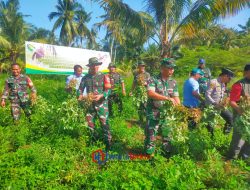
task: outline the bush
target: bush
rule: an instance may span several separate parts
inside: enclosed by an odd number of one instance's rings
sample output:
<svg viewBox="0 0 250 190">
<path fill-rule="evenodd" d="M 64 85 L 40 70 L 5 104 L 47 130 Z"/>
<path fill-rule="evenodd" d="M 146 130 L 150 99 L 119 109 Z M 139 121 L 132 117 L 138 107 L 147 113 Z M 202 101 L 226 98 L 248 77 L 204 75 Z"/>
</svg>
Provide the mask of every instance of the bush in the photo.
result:
<svg viewBox="0 0 250 190">
<path fill-rule="evenodd" d="M 158 153 L 149 160 L 117 161 L 109 161 L 101 166 L 92 161 L 92 152 L 105 147 L 102 141 L 97 141 L 90 146 L 84 117 L 84 111 L 79 107 L 75 98 L 69 98 L 64 91 L 62 77 L 34 76 L 34 82 L 38 90 L 38 97 L 37 104 L 33 106 L 33 112 L 31 124 L 23 115 L 18 125 L 14 125 L 10 114 L 9 105 L 4 109 L 0 108 L 1 117 L 0 122 L 0 189 L 207 189 L 211 188 L 218 189 L 247 189 L 249 185 L 248 179 L 250 170 L 246 162 L 242 161 L 232 162 L 224 162 L 223 156 L 227 150 L 231 137 L 223 135 L 220 127 L 223 123 L 219 122 L 215 132 L 215 136 L 213 140 L 202 122 L 197 129 L 185 132 L 187 139 L 178 141 L 174 144 L 175 149 L 169 159 Z M 138 116 L 131 97 L 123 97 L 124 109 L 121 115 L 117 114 L 110 121 L 111 130 L 113 138 L 113 148 L 110 153 L 125 155 L 129 153 L 144 154 L 144 129 L 134 121 Z M 180 123 L 184 122 L 179 114 L 176 120 Z M 102 130 L 98 124 L 96 128 L 102 137 Z M 131 84 L 131 78 L 127 78 L 125 84 Z M 54 85 L 54 89 L 47 87 Z"/>
</svg>

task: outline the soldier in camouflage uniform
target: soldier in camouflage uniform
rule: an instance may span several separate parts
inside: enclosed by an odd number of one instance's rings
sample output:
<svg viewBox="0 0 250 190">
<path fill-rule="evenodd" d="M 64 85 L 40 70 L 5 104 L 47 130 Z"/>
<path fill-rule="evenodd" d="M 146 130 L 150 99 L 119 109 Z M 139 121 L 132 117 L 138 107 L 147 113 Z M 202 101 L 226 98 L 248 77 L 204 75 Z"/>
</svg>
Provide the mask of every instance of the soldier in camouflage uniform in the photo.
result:
<svg viewBox="0 0 250 190">
<path fill-rule="evenodd" d="M 147 154 L 153 154 L 155 149 L 155 145 L 154 143 L 158 129 L 161 128 L 160 119 L 160 110 L 163 104 L 163 101 L 171 101 L 173 105 L 179 105 L 180 103 L 179 95 L 177 86 L 177 82 L 171 78 L 174 72 L 174 66 L 175 68 L 174 60 L 169 58 L 164 58 L 161 63 L 161 73 L 158 77 L 154 78 L 150 78 L 148 85 L 148 93 L 147 116 L 147 125 L 145 131 L 145 146 Z M 169 152 L 170 150 L 170 141 L 168 135 L 162 134 L 163 145 L 164 151 Z"/>
<path fill-rule="evenodd" d="M 111 93 L 108 99 L 109 115 L 111 116 L 113 115 L 112 108 L 112 102 L 114 102 L 118 104 L 118 108 L 120 113 L 122 112 L 122 100 L 120 96 L 117 91 L 121 85 L 122 91 L 122 93 L 125 97 L 126 95 L 125 86 L 124 81 L 120 74 L 116 72 L 116 66 L 112 63 L 110 63 L 108 69 L 109 67 L 110 73 L 109 71 L 109 75 L 111 86 Z"/>
<path fill-rule="evenodd" d="M 110 94 L 110 90 L 111 86 L 109 76 L 102 73 L 98 72 L 99 67 L 102 63 L 98 61 L 97 57 L 93 57 L 89 59 L 89 64 L 87 65 L 89 68 L 89 73 L 83 77 L 80 84 L 79 91 L 80 94 L 78 100 L 80 101 L 89 97 L 91 98 L 92 102 L 91 106 L 88 108 L 86 118 L 88 125 L 89 128 L 91 132 L 92 138 L 94 138 L 94 134 L 95 122 L 96 115 L 99 118 L 101 125 L 104 131 L 104 139 L 106 146 L 107 151 L 110 148 L 111 144 L 111 137 L 110 128 L 108 120 L 109 113 L 108 106 L 108 97 Z M 83 96 L 83 93 L 86 88 L 88 96 Z"/>
<path fill-rule="evenodd" d="M 233 115 L 229 110 L 225 109 L 227 96 L 226 94 L 227 88 L 226 86 L 234 76 L 234 74 L 231 70 L 223 68 L 221 73 L 217 79 L 213 79 L 208 83 L 208 87 L 206 93 L 206 105 L 213 105 L 217 111 L 218 110 L 220 112 L 221 116 L 226 122 L 224 129 L 224 133 L 230 133 L 230 131 L 233 125 Z M 209 124 L 207 127 L 213 137 L 213 128 L 214 127 Z"/>
<path fill-rule="evenodd" d="M 11 111 L 14 121 L 18 121 L 20 118 L 21 113 L 21 109 L 23 110 L 25 114 L 29 119 L 30 120 L 31 111 L 29 105 L 30 104 L 29 95 L 27 89 L 28 87 L 31 91 L 31 101 L 35 101 L 36 97 L 36 90 L 31 80 L 28 76 L 21 74 L 21 70 L 19 65 L 17 64 L 12 64 L 11 68 L 12 70 L 12 76 L 11 76 L 6 80 L 4 89 L 2 97 L 1 106 L 5 107 L 6 103 L 6 99 L 9 99 L 11 104 Z"/>
<path fill-rule="evenodd" d="M 149 73 L 145 71 L 145 63 L 142 61 L 138 61 L 137 66 L 138 71 L 134 74 L 134 78 L 132 87 L 131 91 L 129 95 L 131 96 L 132 95 L 134 90 L 139 86 L 145 86 L 143 87 L 147 88 L 147 83 L 150 78 L 150 74 Z M 142 125 L 144 120 L 145 119 L 143 119 L 146 114 L 146 103 L 141 103 L 138 110 L 139 120 Z"/>
<path fill-rule="evenodd" d="M 209 82 L 211 78 L 211 72 L 209 68 L 205 67 L 205 60 L 203 59 L 199 59 L 198 65 L 198 69 L 199 69 L 205 74 L 198 80 L 199 84 L 200 94 L 201 94 L 205 95 L 207 88 Z"/>
</svg>

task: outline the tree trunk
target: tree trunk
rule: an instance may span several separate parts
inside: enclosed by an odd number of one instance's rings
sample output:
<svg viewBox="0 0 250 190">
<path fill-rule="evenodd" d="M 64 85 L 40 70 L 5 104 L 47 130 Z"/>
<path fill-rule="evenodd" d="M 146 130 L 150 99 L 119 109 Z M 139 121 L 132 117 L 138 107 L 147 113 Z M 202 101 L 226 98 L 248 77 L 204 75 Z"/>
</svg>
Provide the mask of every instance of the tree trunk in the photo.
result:
<svg viewBox="0 0 250 190">
<path fill-rule="evenodd" d="M 161 37 L 161 57 L 163 58 L 167 58 L 171 56 L 170 51 L 171 47 L 168 37 L 166 22 L 165 20 L 163 24 L 162 24 L 160 33 Z"/>
<path fill-rule="evenodd" d="M 115 49 L 114 52 L 115 50 L 114 55 L 114 64 L 116 61 L 116 47 Z"/>
<path fill-rule="evenodd" d="M 113 59 L 113 51 L 114 41 L 114 37 L 113 39 L 112 37 L 110 50 L 111 54 L 111 62 Z"/>
<path fill-rule="evenodd" d="M 17 59 L 19 55 L 19 54 L 14 51 L 12 51 L 10 55 L 10 62 L 11 60 L 12 64 L 15 64 Z"/>
</svg>

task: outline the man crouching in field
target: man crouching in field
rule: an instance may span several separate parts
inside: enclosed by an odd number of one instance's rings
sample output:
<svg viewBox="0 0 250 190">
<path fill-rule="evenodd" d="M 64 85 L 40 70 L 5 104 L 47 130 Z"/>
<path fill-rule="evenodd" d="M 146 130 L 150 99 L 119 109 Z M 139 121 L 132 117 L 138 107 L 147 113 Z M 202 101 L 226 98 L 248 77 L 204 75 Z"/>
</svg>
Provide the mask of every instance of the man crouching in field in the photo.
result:
<svg viewBox="0 0 250 190">
<path fill-rule="evenodd" d="M 11 103 L 11 110 L 12 116 L 15 122 L 19 120 L 21 114 L 21 110 L 22 108 L 25 114 L 29 119 L 30 120 L 31 111 L 29 106 L 30 104 L 29 95 L 27 89 L 29 88 L 31 91 L 31 101 L 34 102 L 36 98 L 36 90 L 33 84 L 33 83 L 29 77 L 22 74 L 21 75 L 21 70 L 20 66 L 16 63 L 11 65 L 12 75 L 6 80 L 4 89 L 1 102 L 1 106 L 4 107 L 6 106 L 6 100 L 8 97 Z"/>
<path fill-rule="evenodd" d="M 101 124 L 104 131 L 104 139 L 106 146 L 106 150 L 109 150 L 111 145 L 111 136 L 110 129 L 108 121 L 109 114 L 108 105 L 108 97 L 110 94 L 110 90 L 111 86 L 109 77 L 108 76 L 103 74 L 103 73 L 98 72 L 99 67 L 102 63 L 98 61 L 99 60 L 95 57 L 89 59 L 89 64 L 87 65 L 89 68 L 89 73 L 83 77 L 80 84 L 79 91 L 80 95 L 78 99 L 79 101 L 84 100 L 88 100 L 92 102 L 90 106 L 88 107 L 87 112 L 86 118 L 91 135 L 93 140 L 94 137 L 95 119 L 97 115 L 99 119 Z M 86 90 L 88 95 L 84 97 L 83 93 L 86 88 Z"/>
<path fill-rule="evenodd" d="M 160 109 L 163 105 L 164 101 L 171 101 L 174 106 L 180 104 L 179 93 L 178 94 L 177 82 L 171 78 L 174 72 L 174 66 L 175 68 L 174 60 L 168 58 L 164 58 L 161 63 L 161 72 L 159 76 L 154 79 L 153 78 L 149 79 L 148 86 L 148 98 L 149 98 L 147 106 L 147 125 L 145 129 L 145 133 L 146 139 L 145 137 L 146 154 L 153 154 L 155 149 L 155 145 L 154 143 L 156 135 L 160 126 Z M 168 136 L 162 137 L 164 151 L 169 152 L 170 150 L 170 142 Z"/>
</svg>

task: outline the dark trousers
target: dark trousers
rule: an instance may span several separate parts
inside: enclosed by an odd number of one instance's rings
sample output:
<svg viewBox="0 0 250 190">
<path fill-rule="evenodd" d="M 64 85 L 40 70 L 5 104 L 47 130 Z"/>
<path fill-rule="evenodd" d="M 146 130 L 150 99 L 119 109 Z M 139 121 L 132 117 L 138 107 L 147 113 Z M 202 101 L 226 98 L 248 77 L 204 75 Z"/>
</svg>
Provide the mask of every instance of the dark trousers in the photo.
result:
<svg viewBox="0 0 250 190">
<path fill-rule="evenodd" d="M 197 125 L 196 120 L 195 122 L 195 118 L 191 117 L 188 117 L 187 121 L 188 123 L 188 128 L 191 130 L 195 129 Z M 191 110 L 192 109 L 196 109 L 199 107 L 192 107 L 183 105 L 185 106 L 185 107 L 189 109 L 190 112 Z"/>
<path fill-rule="evenodd" d="M 226 122 L 225 126 L 226 125 L 228 127 L 232 127 L 233 125 L 233 116 L 232 112 L 231 112 L 228 110 L 222 110 L 220 116 L 221 114 L 221 116 Z"/>
<path fill-rule="evenodd" d="M 240 134 L 234 128 L 232 139 L 227 157 L 229 159 L 234 159 L 238 157 L 238 156 L 244 159 L 246 159 L 250 158 L 250 144 L 242 139 Z"/>
<path fill-rule="evenodd" d="M 233 114 L 228 110 L 222 110 L 220 115 L 226 122 L 224 128 L 224 133 L 230 133 L 231 129 L 233 125 Z M 214 135 L 214 127 L 209 124 L 208 124 L 207 128 L 209 132 L 210 132 L 213 137 Z"/>
<path fill-rule="evenodd" d="M 112 116 L 113 116 L 112 105 L 114 103 L 116 103 L 118 106 L 119 113 L 121 113 L 123 109 L 122 100 L 118 94 L 111 94 L 108 99 L 108 103 L 109 115 Z"/>
</svg>

